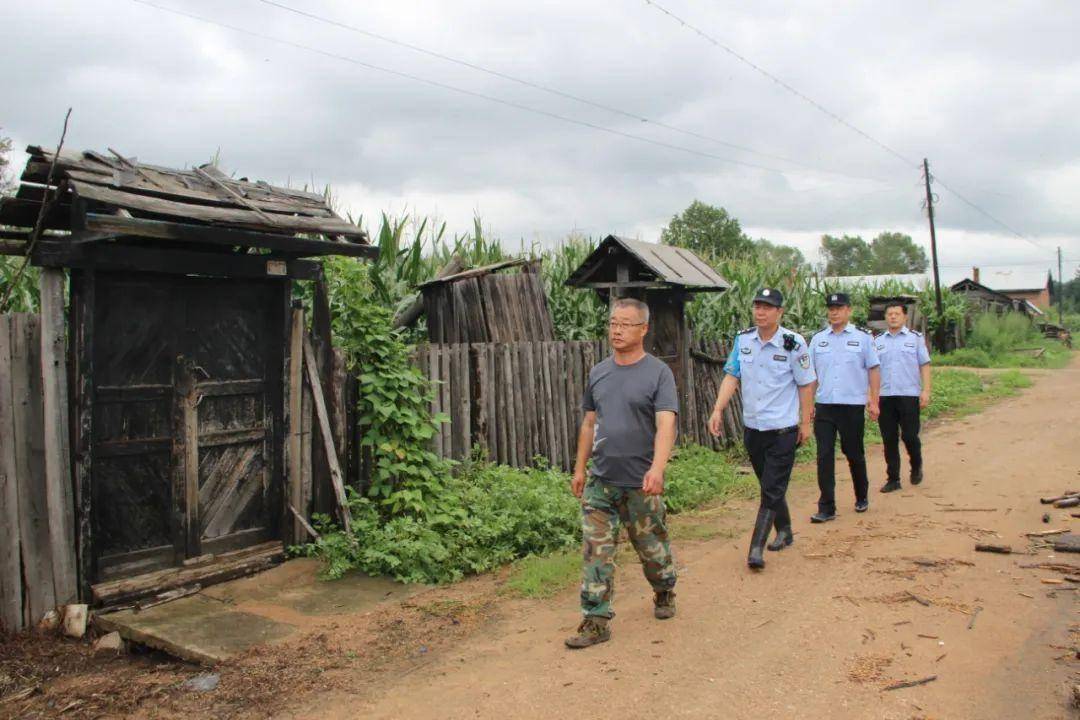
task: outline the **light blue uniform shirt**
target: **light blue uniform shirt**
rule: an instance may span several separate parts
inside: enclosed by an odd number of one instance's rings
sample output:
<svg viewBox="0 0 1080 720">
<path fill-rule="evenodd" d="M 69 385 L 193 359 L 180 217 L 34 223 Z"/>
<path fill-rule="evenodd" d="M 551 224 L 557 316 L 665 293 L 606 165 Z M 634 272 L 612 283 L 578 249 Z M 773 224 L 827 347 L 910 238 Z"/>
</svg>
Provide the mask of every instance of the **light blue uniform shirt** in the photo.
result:
<svg viewBox="0 0 1080 720">
<path fill-rule="evenodd" d="M 813 336 L 810 347 L 811 356 L 818 381 L 816 403 L 831 404 L 865 405 L 868 399 L 869 379 L 869 370 L 880 364 L 871 335 L 849 323 L 838 333 L 827 327 Z"/>
<path fill-rule="evenodd" d="M 875 338 L 875 349 L 881 362 L 881 396 L 920 396 L 922 389 L 920 370 L 921 366 L 930 363 L 931 359 L 922 334 L 911 330 L 904 325 L 895 335 L 887 331 Z"/>
<path fill-rule="evenodd" d="M 788 428 L 799 424 L 799 400 L 797 388 L 813 382 L 815 377 L 806 343 L 803 337 L 781 326 L 768 342 L 762 342 L 756 328 L 738 334 L 724 368 L 725 372 L 741 380 L 744 424 L 747 428 L 764 431 Z M 796 347 L 789 351 L 784 349 L 784 334 L 793 335 Z"/>
</svg>

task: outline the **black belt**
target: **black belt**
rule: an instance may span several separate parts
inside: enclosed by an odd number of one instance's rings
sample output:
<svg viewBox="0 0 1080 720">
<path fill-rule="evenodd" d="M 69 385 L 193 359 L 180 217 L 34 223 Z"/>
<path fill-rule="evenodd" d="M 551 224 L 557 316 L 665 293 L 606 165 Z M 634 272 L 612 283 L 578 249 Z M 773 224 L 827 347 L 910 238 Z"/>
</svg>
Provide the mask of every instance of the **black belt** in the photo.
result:
<svg viewBox="0 0 1080 720">
<path fill-rule="evenodd" d="M 763 434 L 774 435 L 783 435 L 797 431 L 799 426 L 797 424 L 789 427 L 770 430 L 757 430 L 753 428 L 747 428 L 752 431 Z"/>
</svg>

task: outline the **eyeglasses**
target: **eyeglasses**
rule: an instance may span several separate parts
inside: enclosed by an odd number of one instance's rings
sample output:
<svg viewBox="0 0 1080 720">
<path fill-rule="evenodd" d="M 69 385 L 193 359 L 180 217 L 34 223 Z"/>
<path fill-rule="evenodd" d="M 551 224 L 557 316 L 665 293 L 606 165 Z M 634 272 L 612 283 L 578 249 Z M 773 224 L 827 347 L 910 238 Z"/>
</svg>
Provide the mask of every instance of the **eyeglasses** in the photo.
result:
<svg viewBox="0 0 1080 720">
<path fill-rule="evenodd" d="M 645 324 L 644 321 L 640 322 L 632 323 L 627 322 L 609 321 L 609 328 L 614 329 L 624 330 L 633 327 L 643 325 Z"/>
</svg>

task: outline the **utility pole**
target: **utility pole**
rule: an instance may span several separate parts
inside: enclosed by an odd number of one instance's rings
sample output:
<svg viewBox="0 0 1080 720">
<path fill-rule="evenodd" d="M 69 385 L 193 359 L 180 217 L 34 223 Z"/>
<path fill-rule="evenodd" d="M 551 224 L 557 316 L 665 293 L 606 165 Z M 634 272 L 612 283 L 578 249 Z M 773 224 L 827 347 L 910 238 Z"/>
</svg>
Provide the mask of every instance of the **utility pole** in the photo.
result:
<svg viewBox="0 0 1080 720">
<path fill-rule="evenodd" d="M 1064 327 L 1063 320 L 1063 306 L 1064 286 L 1062 270 L 1062 255 L 1060 245 L 1057 249 L 1058 269 L 1059 273 L 1058 278 L 1058 299 L 1059 321 L 1059 326 Z"/>
<path fill-rule="evenodd" d="M 929 219 L 931 242 L 931 253 L 935 294 L 935 304 L 938 317 L 942 317 L 943 311 L 936 243 L 936 234 L 934 221 L 933 198 L 930 185 L 931 178 L 929 168 L 928 161 L 925 157 L 923 165 L 926 195 L 926 205 Z M 943 329 L 939 326 L 935 339 L 935 344 L 939 350 L 945 350 L 943 343 L 944 334 Z"/>
</svg>

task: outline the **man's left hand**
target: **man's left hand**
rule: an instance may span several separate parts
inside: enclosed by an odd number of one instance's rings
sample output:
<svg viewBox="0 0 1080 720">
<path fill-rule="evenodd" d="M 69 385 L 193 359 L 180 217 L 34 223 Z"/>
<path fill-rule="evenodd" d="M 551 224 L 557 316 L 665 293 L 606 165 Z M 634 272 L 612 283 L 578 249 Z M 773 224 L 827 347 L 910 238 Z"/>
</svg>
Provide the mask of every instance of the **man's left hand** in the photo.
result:
<svg viewBox="0 0 1080 720">
<path fill-rule="evenodd" d="M 642 489 L 646 495 L 659 495 L 663 493 L 664 483 L 664 471 L 651 468 L 644 476 Z"/>
<path fill-rule="evenodd" d="M 867 411 L 869 416 L 871 420 L 877 420 L 880 415 L 880 411 L 878 401 L 875 399 L 867 402 Z"/>
<path fill-rule="evenodd" d="M 920 409 L 925 409 L 930 403 L 930 394 L 925 391 L 920 394 L 919 399 L 919 405 Z"/>
</svg>

